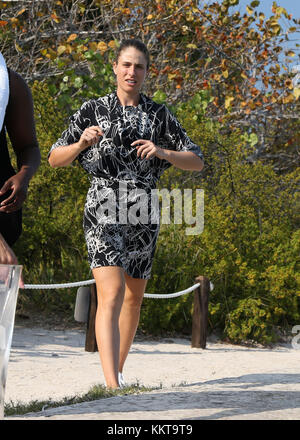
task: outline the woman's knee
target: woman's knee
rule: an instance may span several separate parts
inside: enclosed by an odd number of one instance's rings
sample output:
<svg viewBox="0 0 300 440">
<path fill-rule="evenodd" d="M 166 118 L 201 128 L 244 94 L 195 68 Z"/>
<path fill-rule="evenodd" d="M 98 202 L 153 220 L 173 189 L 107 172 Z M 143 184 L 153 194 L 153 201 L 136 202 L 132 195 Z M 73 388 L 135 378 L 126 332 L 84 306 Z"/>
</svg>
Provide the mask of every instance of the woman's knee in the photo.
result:
<svg viewBox="0 0 300 440">
<path fill-rule="evenodd" d="M 145 289 L 147 282 L 147 280 L 138 279 L 134 279 L 130 277 L 125 274 L 125 279 L 126 283 L 124 300 L 124 304 L 128 307 L 137 309 L 141 307 L 143 301 Z"/>
<path fill-rule="evenodd" d="M 98 294 L 98 302 L 100 306 L 104 309 L 112 310 L 116 309 L 121 308 L 124 298 L 124 287 L 122 286 L 117 286 L 103 287 L 103 285 Z"/>
<path fill-rule="evenodd" d="M 124 306 L 131 309 L 140 309 L 142 304 L 144 295 L 143 292 L 137 292 L 139 291 L 133 292 L 127 288 L 125 290 L 123 305 Z"/>
<path fill-rule="evenodd" d="M 116 268 L 112 268 L 101 268 L 104 270 L 93 270 L 94 277 L 96 281 L 98 303 L 102 309 L 108 310 L 112 310 L 119 309 L 122 305 L 124 297 L 125 289 L 125 284 L 124 277 L 121 271 Z"/>
</svg>

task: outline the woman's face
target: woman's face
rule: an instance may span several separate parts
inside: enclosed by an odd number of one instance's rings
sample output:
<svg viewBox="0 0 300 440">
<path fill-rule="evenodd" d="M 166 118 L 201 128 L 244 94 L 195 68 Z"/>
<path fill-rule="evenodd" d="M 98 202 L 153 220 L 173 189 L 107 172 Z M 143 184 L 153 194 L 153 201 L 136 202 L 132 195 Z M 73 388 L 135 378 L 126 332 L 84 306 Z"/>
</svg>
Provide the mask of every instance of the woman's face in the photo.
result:
<svg viewBox="0 0 300 440">
<path fill-rule="evenodd" d="M 138 93 L 142 86 L 146 76 L 147 72 L 147 63 L 145 55 L 140 51 L 133 47 L 129 47 L 121 51 L 118 61 L 114 63 L 113 68 L 116 76 L 118 88 L 128 94 L 134 94 Z"/>
</svg>

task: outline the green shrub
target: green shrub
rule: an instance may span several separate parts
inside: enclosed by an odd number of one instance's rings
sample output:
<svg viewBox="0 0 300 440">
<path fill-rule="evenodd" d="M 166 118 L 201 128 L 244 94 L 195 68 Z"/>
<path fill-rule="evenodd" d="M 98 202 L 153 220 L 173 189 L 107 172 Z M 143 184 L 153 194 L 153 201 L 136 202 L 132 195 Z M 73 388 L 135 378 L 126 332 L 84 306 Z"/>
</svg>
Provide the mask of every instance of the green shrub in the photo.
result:
<svg viewBox="0 0 300 440">
<path fill-rule="evenodd" d="M 201 114 L 198 119 L 191 116 L 194 112 L 186 105 L 179 108 L 178 114 L 191 137 L 202 146 L 206 160 L 206 171 L 200 176 L 196 173 L 181 173 L 181 183 L 193 188 L 203 188 L 205 192 L 205 220 L 203 234 L 196 236 L 185 236 L 185 225 L 164 227 L 160 235 L 154 265 L 154 274 L 148 285 L 148 291 L 165 293 L 185 289 L 193 284 L 195 276 L 204 275 L 211 279 L 215 287 L 210 295 L 209 310 L 209 325 L 211 330 L 220 330 L 226 338 L 238 342 L 248 339 L 264 342 L 275 341 L 279 330 L 286 329 L 299 322 L 299 277 L 297 267 L 299 260 L 299 234 L 295 209 L 297 203 L 296 190 L 299 179 L 296 173 L 278 176 L 271 167 L 260 163 L 251 164 L 246 161 L 246 156 L 250 153 L 251 145 L 245 145 L 244 138 L 240 134 L 220 135 L 218 126 L 206 121 Z M 166 300 L 145 300 L 140 326 L 153 333 L 164 331 L 182 331 L 191 327 L 192 293 L 169 301 L 168 305 L 164 305 Z M 179 171 L 172 169 L 163 178 L 163 183 L 170 187 L 175 187 Z"/>
</svg>

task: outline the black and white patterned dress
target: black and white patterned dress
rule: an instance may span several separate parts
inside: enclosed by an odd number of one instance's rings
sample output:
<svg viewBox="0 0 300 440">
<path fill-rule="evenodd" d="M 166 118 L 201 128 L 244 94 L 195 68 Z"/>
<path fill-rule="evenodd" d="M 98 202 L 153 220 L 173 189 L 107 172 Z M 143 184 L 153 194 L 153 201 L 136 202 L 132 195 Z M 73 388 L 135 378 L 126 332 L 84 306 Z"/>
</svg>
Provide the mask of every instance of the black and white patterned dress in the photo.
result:
<svg viewBox="0 0 300 440">
<path fill-rule="evenodd" d="M 80 153 L 78 160 L 91 177 L 91 184 L 86 199 L 83 224 L 88 253 L 88 257 L 91 268 L 102 266 L 121 266 L 131 277 L 149 279 L 159 230 L 159 206 L 151 196 L 160 176 L 172 164 L 156 157 L 149 159 L 137 157 L 136 147 L 130 145 L 134 141 L 140 139 L 150 140 L 159 147 L 180 151 L 191 151 L 201 158 L 203 158 L 200 148 L 190 140 L 185 131 L 165 105 L 156 103 L 141 93 L 138 106 L 122 106 L 115 91 L 103 97 L 87 101 L 70 119 L 70 125 L 51 149 L 72 144 L 78 141 L 85 128 L 98 125 L 104 133 L 99 142 Z"/>
</svg>

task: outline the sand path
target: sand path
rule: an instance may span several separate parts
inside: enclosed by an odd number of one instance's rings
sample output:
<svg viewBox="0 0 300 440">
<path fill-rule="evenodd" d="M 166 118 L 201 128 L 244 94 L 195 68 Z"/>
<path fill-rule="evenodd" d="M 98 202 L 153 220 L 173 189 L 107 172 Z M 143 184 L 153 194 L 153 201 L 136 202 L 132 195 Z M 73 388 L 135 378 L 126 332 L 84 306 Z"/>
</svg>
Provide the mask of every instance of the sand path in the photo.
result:
<svg viewBox="0 0 300 440">
<path fill-rule="evenodd" d="M 153 391 L 136 395 L 121 396 L 68 406 L 50 409 L 17 417 L 7 417 L 6 419 L 54 419 L 141 420 L 168 420 L 209 419 L 219 420 L 240 419 L 300 419 L 300 351 L 287 344 L 278 345 L 273 348 L 250 347 L 226 344 L 209 339 L 206 350 L 191 348 L 189 339 L 166 338 L 159 340 L 135 340 L 128 358 L 124 375 L 127 383 L 137 383 L 147 386 L 160 387 Z M 16 325 L 11 350 L 5 396 L 5 401 L 58 400 L 67 396 L 72 396 L 85 393 L 95 384 L 104 384 L 104 377 L 100 366 L 98 353 L 90 353 L 84 351 L 85 337 L 85 330 L 51 330 L 40 328 L 26 328 Z"/>
</svg>

